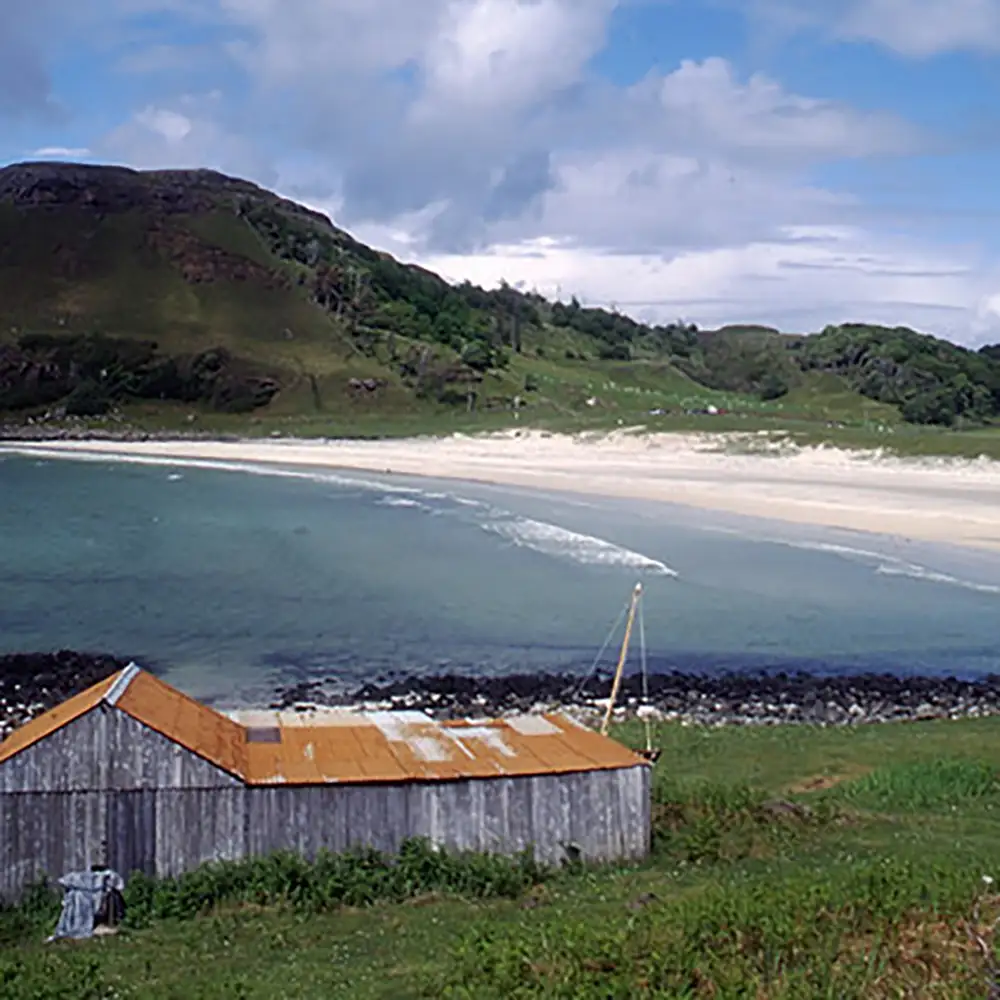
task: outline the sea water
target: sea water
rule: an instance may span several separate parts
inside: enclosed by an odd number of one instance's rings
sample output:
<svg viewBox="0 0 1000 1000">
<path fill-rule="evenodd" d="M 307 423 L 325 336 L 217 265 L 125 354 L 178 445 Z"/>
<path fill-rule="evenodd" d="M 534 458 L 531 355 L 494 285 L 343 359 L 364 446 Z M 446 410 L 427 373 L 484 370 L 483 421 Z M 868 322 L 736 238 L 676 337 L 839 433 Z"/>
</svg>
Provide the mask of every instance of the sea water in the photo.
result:
<svg viewBox="0 0 1000 1000">
<path fill-rule="evenodd" d="M 333 676 L 348 684 L 397 674 L 589 671 L 637 581 L 644 585 L 643 636 L 651 670 L 749 669 L 978 675 L 1000 670 L 1000 556 L 876 535 L 793 526 L 661 504 L 368 474 L 212 463 L 54 459 L 0 453 L 0 652 L 70 648 L 133 657 L 197 697 L 259 699 L 281 682 Z M 598 666 L 613 667 L 619 631 Z"/>
</svg>

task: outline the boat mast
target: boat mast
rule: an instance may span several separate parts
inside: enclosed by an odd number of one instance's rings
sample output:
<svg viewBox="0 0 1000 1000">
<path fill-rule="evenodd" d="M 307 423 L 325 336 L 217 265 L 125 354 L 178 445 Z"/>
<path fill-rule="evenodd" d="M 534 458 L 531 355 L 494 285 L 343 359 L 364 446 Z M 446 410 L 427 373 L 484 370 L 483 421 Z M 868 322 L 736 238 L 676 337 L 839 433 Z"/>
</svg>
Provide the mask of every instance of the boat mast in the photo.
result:
<svg viewBox="0 0 1000 1000">
<path fill-rule="evenodd" d="M 607 735 L 620 686 L 632 631 L 640 598 L 642 594 L 642 583 L 636 583 L 633 592 L 626 625 L 625 632 L 606 712 L 600 731 L 602 735 Z"/>
</svg>

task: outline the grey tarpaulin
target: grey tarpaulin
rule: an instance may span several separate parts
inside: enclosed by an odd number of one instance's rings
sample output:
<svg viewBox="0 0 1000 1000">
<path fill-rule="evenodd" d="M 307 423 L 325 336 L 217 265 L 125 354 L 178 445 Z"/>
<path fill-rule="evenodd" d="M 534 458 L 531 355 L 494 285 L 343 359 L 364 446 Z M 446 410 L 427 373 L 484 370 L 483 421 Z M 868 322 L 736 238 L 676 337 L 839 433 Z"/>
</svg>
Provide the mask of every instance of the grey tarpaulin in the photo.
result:
<svg viewBox="0 0 1000 1000">
<path fill-rule="evenodd" d="M 64 938 L 82 939 L 92 937 L 95 918 L 102 905 L 113 891 L 122 892 L 125 884 L 121 876 L 109 869 L 100 869 L 95 871 L 75 872 L 64 875 L 57 882 L 65 891 L 61 913 L 55 932 L 49 940 Z"/>
</svg>

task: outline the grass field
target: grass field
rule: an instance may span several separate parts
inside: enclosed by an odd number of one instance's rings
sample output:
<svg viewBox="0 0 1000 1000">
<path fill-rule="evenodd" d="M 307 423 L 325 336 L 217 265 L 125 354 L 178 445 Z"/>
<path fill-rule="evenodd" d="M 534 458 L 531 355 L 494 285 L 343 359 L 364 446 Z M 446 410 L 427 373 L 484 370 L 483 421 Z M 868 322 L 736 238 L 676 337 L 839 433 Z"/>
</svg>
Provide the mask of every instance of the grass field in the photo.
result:
<svg viewBox="0 0 1000 1000">
<path fill-rule="evenodd" d="M 41 945 L 55 918 L 50 904 L 0 914 L 0 996 L 7 998 L 420 998 L 738 998 L 986 998 L 995 968 L 991 924 L 1000 912 L 1000 900 L 986 879 L 998 875 L 1000 719 L 880 725 L 853 729 L 660 727 L 655 736 L 663 751 L 654 778 L 654 855 L 643 866 L 537 872 L 478 861 L 430 862 L 418 851 L 390 887 L 354 862 L 339 862 L 311 888 L 302 872 L 282 882 L 273 863 L 246 881 L 200 876 L 159 896 L 136 894 L 137 927 L 112 938 L 76 944 Z M 617 735 L 638 741 L 639 731 L 625 726 Z"/>
<path fill-rule="evenodd" d="M 881 449 L 894 454 L 1000 458 L 1000 427 L 949 429 L 903 423 L 894 408 L 870 401 L 846 389 L 839 378 L 814 372 L 786 398 L 773 402 L 705 389 L 674 370 L 647 363 L 548 362 L 518 357 L 503 376 L 488 376 L 484 392 L 513 393 L 530 377 L 539 388 L 523 395 L 527 404 L 518 418 L 509 410 L 471 413 L 417 402 L 401 393 L 392 399 L 341 401 L 333 412 L 306 412 L 295 397 L 279 398 L 268 411 L 251 417 L 202 412 L 179 404 L 133 405 L 124 412 L 129 425 L 151 431 L 190 431 L 247 436 L 267 436 L 376 438 L 487 432 L 521 427 L 559 432 L 606 431 L 622 427 L 640 427 L 650 432 L 679 432 L 782 435 L 790 444 L 804 446 L 825 444 L 846 449 Z M 704 413 L 710 406 L 724 412 Z"/>
</svg>

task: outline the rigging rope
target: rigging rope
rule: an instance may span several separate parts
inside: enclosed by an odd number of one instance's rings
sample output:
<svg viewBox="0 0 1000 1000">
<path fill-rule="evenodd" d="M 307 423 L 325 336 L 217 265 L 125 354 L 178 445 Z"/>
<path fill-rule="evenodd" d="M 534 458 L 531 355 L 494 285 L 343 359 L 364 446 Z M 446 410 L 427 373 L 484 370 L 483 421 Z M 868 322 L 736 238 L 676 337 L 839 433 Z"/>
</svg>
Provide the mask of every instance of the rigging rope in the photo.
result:
<svg viewBox="0 0 1000 1000">
<path fill-rule="evenodd" d="M 642 686 L 642 708 L 645 710 L 640 712 L 643 718 L 647 752 L 652 752 L 651 728 L 648 710 L 649 702 L 647 655 L 645 635 L 643 601 L 640 595 L 638 610 L 640 647 L 641 680 Z"/>
<path fill-rule="evenodd" d="M 593 677 L 600 661 L 623 621 L 628 613 L 631 603 L 631 599 L 626 602 L 607 635 L 588 672 L 583 678 L 578 686 L 572 693 L 571 697 L 574 701 L 579 697 L 588 681 Z"/>
</svg>

